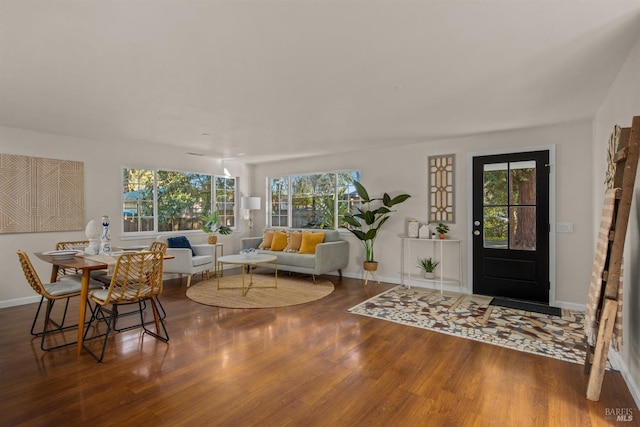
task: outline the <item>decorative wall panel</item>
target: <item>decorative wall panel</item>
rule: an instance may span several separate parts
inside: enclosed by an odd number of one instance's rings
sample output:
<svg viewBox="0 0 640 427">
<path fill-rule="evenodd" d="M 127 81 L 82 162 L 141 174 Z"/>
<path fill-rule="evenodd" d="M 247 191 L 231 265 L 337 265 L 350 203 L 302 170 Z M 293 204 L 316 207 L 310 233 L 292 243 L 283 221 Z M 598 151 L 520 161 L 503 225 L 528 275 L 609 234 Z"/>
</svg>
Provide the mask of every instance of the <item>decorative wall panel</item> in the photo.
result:
<svg viewBox="0 0 640 427">
<path fill-rule="evenodd" d="M 84 230 L 84 169 L 83 162 L 61 160 L 5 154 L 0 154 L 0 233 L 12 233 Z"/>
<path fill-rule="evenodd" d="M 454 166 L 455 154 L 448 154 L 450 155 L 430 156 L 428 160 L 429 162 L 429 222 L 454 222 L 454 215 L 455 211 L 454 206 Z"/>
</svg>

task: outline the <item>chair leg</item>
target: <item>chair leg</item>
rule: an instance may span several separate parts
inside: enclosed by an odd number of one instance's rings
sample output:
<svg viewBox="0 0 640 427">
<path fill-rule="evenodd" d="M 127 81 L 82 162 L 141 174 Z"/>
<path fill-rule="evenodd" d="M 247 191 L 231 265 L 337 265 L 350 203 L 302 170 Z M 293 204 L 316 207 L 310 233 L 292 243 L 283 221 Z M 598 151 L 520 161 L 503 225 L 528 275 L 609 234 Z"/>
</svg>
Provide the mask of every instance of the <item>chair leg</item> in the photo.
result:
<svg viewBox="0 0 640 427">
<path fill-rule="evenodd" d="M 73 325 L 65 327 L 64 326 L 65 321 L 69 303 L 69 298 L 67 298 L 65 304 L 65 308 L 62 317 L 61 321 L 59 323 L 54 320 L 49 316 L 49 320 L 45 320 L 45 327 L 48 323 L 52 323 L 57 327 L 48 331 L 49 332 L 57 332 L 62 331 L 68 329 L 74 328 L 78 325 Z M 32 324 L 31 330 L 30 332 L 32 336 L 41 336 L 43 332 L 36 332 L 35 328 L 40 312 L 43 303 L 46 297 L 41 297 L 41 299 Z M 52 310 L 55 300 L 48 300 L 51 304 L 51 310 Z"/>
<path fill-rule="evenodd" d="M 118 315 L 118 309 L 117 305 L 113 305 L 111 311 L 101 306 L 96 304 L 95 308 L 92 312 L 92 316 L 88 326 L 85 332 L 83 343 L 83 347 L 98 363 L 102 362 L 105 354 L 109 336 L 115 325 L 115 320 Z M 100 315 L 107 326 L 106 332 L 102 335 L 96 335 L 88 339 L 89 340 L 103 336 L 104 338 L 101 352 L 99 357 L 89 348 L 86 346 L 87 338 L 87 333 L 91 324 L 94 320 L 99 321 L 98 315 Z M 109 315 L 108 316 L 104 315 L 106 311 Z"/>
<path fill-rule="evenodd" d="M 35 336 L 39 336 L 43 333 L 42 332 L 38 333 L 34 332 L 35 326 L 37 322 L 42 305 L 45 299 L 44 297 L 41 297 L 41 299 L 36 312 L 32 325 L 31 330 L 31 335 Z M 45 326 L 46 328 L 46 324 L 45 322 Z"/>
<path fill-rule="evenodd" d="M 78 325 L 63 327 L 64 321 L 66 314 L 69 299 L 67 297 L 63 319 L 61 324 L 56 324 L 57 328 L 53 329 L 49 331 L 47 330 L 50 322 L 51 322 L 50 317 L 51 313 L 55 300 L 47 300 L 47 306 L 45 312 L 45 316 L 44 327 L 42 333 L 36 335 L 41 335 L 41 342 L 40 346 L 43 351 L 48 351 L 76 344 L 78 341 L 74 341 L 59 345 L 50 347 L 46 347 L 45 344 L 47 333 L 51 334 L 52 333 L 60 332 L 64 330 L 76 327 Z"/>
<path fill-rule="evenodd" d="M 151 305 L 154 317 L 156 329 L 156 333 L 152 331 L 147 328 L 141 312 L 141 322 L 143 326 L 144 332 L 164 342 L 168 342 L 169 338 L 168 334 L 163 318 L 159 315 L 158 308 L 156 304 L 156 300 L 153 298 L 149 299 Z M 162 332 L 160 331 L 161 326 L 165 336 L 159 334 Z"/>
<path fill-rule="evenodd" d="M 161 312 L 160 317 L 163 321 L 166 317 L 166 312 L 159 298 L 160 297 L 155 297 L 155 299 Z"/>
<path fill-rule="evenodd" d="M 191 283 L 192 276 L 190 273 L 187 278 L 187 287 L 190 287 Z"/>
</svg>

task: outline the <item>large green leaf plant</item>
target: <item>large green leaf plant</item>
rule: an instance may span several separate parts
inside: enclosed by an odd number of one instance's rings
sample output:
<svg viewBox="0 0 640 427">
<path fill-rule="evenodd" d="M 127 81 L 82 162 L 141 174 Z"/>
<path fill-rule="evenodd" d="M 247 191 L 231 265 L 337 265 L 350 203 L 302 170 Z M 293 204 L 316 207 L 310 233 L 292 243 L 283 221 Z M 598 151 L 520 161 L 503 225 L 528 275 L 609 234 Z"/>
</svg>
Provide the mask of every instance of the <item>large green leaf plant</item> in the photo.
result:
<svg viewBox="0 0 640 427">
<path fill-rule="evenodd" d="M 365 262 L 374 262 L 374 244 L 382 225 L 390 218 L 390 214 L 395 211 L 390 208 L 405 201 L 411 196 L 407 194 L 401 194 L 391 198 L 388 193 L 384 193 L 383 198 L 371 198 L 363 185 L 359 181 L 354 181 L 354 185 L 361 202 L 361 206 L 355 208 L 359 211 L 354 214 L 349 213 L 344 215 L 344 220 L 348 225 L 347 229 L 360 240 L 365 250 Z"/>
</svg>

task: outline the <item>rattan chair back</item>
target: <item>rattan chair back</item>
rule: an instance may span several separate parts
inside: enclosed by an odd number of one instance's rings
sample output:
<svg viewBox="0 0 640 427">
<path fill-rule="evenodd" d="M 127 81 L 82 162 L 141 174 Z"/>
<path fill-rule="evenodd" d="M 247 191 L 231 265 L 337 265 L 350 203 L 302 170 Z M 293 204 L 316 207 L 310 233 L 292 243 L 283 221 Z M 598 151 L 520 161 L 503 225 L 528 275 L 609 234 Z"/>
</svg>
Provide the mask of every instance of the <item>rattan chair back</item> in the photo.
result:
<svg viewBox="0 0 640 427">
<path fill-rule="evenodd" d="M 167 243 L 158 241 L 154 241 L 150 246 L 149 250 L 153 252 L 156 251 L 163 252 L 161 253 L 166 254 L 166 252 L 168 245 Z"/>
<path fill-rule="evenodd" d="M 55 248 L 57 250 L 69 250 L 76 249 L 78 246 L 87 245 L 90 243 L 88 240 L 80 240 L 78 241 L 67 241 L 57 242 Z"/>
<path fill-rule="evenodd" d="M 55 246 L 55 250 L 71 250 L 75 249 L 79 246 L 84 245 L 88 245 L 90 241 L 86 240 L 80 240 L 76 241 L 65 241 L 57 242 Z M 78 274 L 82 273 L 78 270 L 74 269 L 62 268 L 62 267 L 58 269 L 57 277 L 59 278 L 66 275 L 74 274 Z"/>
<path fill-rule="evenodd" d="M 101 305 L 126 303 L 155 297 L 162 292 L 163 278 L 163 253 L 159 251 L 148 252 L 126 253 L 119 256 L 111 280 L 106 296 L 103 300 L 99 298 L 91 297 L 95 302 Z"/>
<path fill-rule="evenodd" d="M 39 277 L 28 256 L 23 250 L 17 250 L 16 252 L 18 256 L 26 279 L 35 292 L 47 299 L 52 300 L 67 298 L 73 296 L 80 295 L 80 291 L 71 293 L 67 293 L 60 295 L 53 295 L 49 293 Z"/>
</svg>

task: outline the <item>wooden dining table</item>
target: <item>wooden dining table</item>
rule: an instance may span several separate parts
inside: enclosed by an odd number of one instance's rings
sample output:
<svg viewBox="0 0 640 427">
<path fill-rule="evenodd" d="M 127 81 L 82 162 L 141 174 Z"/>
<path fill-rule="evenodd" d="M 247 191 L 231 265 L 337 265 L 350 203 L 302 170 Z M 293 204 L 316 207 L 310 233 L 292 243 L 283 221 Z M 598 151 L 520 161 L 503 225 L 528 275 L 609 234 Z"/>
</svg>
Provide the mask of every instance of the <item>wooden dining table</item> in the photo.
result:
<svg viewBox="0 0 640 427">
<path fill-rule="evenodd" d="M 41 252 L 36 252 L 35 255 L 40 259 L 53 265 L 50 282 L 55 282 L 58 277 L 58 271 L 60 268 L 69 269 L 74 269 L 82 271 L 78 326 L 77 353 L 79 356 L 82 352 L 83 346 L 84 327 L 86 312 L 86 303 L 88 295 L 91 271 L 107 269 L 109 264 L 88 259 L 81 256 L 75 256 L 69 259 L 56 259 L 52 256 Z"/>
<path fill-rule="evenodd" d="M 86 314 L 86 303 L 88 296 L 90 277 L 91 272 L 97 270 L 107 270 L 114 265 L 117 259 L 116 252 L 114 252 L 113 261 L 109 263 L 90 258 L 91 256 L 86 257 L 81 254 L 72 257 L 68 259 L 57 259 L 50 255 L 48 255 L 44 252 L 35 252 L 34 254 L 40 259 L 53 265 L 50 281 L 52 283 L 56 281 L 58 277 L 58 272 L 60 268 L 67 269 L 74 269 L 82 272 L 80 301 L 79 308 L 77 351 L 78 355 L 82 354 L 83 346 L 84 326 Z M 172 255 L 164 254 L 163 259 L 171 259 L 176 258 Z"/>
</svg>

